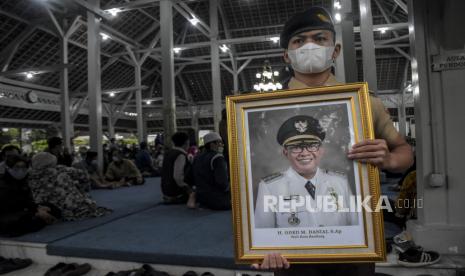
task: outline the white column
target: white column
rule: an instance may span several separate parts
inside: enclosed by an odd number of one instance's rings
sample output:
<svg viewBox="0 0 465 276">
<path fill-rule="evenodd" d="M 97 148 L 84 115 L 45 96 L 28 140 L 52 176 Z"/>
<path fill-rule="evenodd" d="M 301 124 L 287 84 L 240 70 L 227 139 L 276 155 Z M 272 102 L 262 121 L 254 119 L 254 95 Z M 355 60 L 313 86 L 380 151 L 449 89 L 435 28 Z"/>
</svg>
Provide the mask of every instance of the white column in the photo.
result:
<svg viewBox="0 0 465 276">
<path fill-rule="evenodd" d="M 171 146 L 171 137 L 176 131 L 176 116 L 175 112 L 176 108 L 175 103 L 174 65 L 173 50 L 173 32 L 172 9 L 172 2 L 169 0 L 160 0 L 160 29 L 164 31 L 161 32 L 161 46 L 162 68 L 162 82 L 163 104 L 163 113 L 164 139 L 166 146 Z"/>
<path fill-rule="evenodd" d="M 219 55 L 218 32 L 218 5 L 217 0 L 210 0 L 209 3 L 210 7 L 210 11 L 211 47 L 211 59 L 212 81 L 212 88 L 213 110 L 213 114 L 214 128 L 217 133 L 219 130 L 219 123 L 221 119 L 221 97 L 222 95 L 221 90 L 220 67 Z"/>
<path fill-rule="evenodd" d="M 359 0 L 360 12 L 360 33 L 362 45 L 363 72 L 364 80 L 368 82 L 369 89 L 373 91 L 377 94 L 377 82 L 375 50 L 373 31 L 373 24 L 371 8 L 371 0 Z"/>
<path fill-rule="evenodd" d="M 98 160 L 99 168 L 103 168 L 102 132 L 102 120 L 101 81 L 100 58 L 100 22 L 94 13 L 87 11 L 87 30 L 88 66 L 88 84 L 89 120 L 90 146 L 92 150 L 98 152 Z M 100 5 L 100 0 L 89 0 L 88 3 L 93 7 L 98 9 Z"/>
<path fill-rule="evenodd" d="M 69 88 L 68 63 L 68 38 L 63 36 L 60 40 L 61 46 L 61 56 L 63 68 L 61 71 L 61 79 L 60 83 L 61 93 L 61 126 L 63 138 L 64 145 L 70 152 L 74 149 L 71 149 L 71 144 L 72 130 L 70 109 Z M 66 25 L 64 29 L 68 28 Z"/>
<path fill-rule="evenodd" d="M 144 120 L 142 104 L 142 92 L 141 88 L 142 84 L 141 79 L 141 64 L 137 62 L 134 63 L 135 73 L 135 83 L 136 87 L 139 87 L 135 92 L 136 105 L 137 121 L 137 135 L 139 143 L 146 140 L 144 136 Z"/>
</svg>

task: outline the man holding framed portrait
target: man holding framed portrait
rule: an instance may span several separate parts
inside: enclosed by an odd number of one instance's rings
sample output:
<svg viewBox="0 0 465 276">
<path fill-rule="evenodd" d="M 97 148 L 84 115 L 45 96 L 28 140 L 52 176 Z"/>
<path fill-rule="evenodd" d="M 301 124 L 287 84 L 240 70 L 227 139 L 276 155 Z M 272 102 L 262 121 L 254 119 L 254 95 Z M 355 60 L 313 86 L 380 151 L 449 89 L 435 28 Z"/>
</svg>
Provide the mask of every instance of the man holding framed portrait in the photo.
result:
<svg viewBox="0 0 465 276">
<path fill-rule="evenodd" d="M 335 29 L 330 15 L 325 9 L 318 7 L 313 7 L 308 10 L 294 15 L 286 23 L 280 37 L 280 44 L 284 51 L 284 60 L 293 67 L 294 75 L 285 88 L 290 89 L 301 89 L 311 87 L 335 85 L 339 84 L 331 72 L 331 67 L 340 52 L 341 46 L 335 42 Z M 412 150 L 401 135 L 395 129 L 390 118 L 381 101 L 375 97 L 371 97 L 371 102 L 375 139 L 367 139 L 353 145 L 347 156 L 349 159 L 374 165 L 381 169 L 393 172 L 402 172 L 409 168 L 413 162 Z M 292 265 L 290 270 L 278 270 L 290 267 L 288 261 L 278 253 L 266 254 L 261 264 L 255 264 L 254 268 L 269 269 L 278 269 L 276 275 L 374 275 L 374 264 L 349 264 L 327 265 L 316 264 L 308 265 Z M 284 155 L 289 154 L 289 149 L 284 149 Z"/>
<path fill-rule="evenodd" d="M 312 200 L 318 195 L 351 197 L 353 191 L 358 196 L 372 196 L 376 199 L 370 201 L 371 207 L 380 203 L 379 181 L 375 167 L 393 172 L 403 172 L 413 163 L 412 149 L 394 127 L 388 113 L 379 99 L 369 96 L 366 84 L 340 85 L 331 72 L 331 67 L 340 52 L 340 45 L 335 43 L 335 30 L 329 13 L 319 6 L 292 16 L 285 25 L 279 42 L 284 51 L 284 60 L 294 68 L 294 75 L 286 86 L 290 91 L 227 97 L 231 144 L 232 160 L 233 215 L 235 223 L 237 261 L 244 262 L 258 260 L 257 256 L 263 256 L 262 263 L 253 265 L 259 269 L 278 269 L 275 275 L 374 275 L 374 263 L 358 264 L 349 262 L 370 262 L 384 260 L 384 251 L 382 217 L 378 212 L 371 213 L 365 210 L 354 214 L 324 214 L 319 218 L 295 208 L 297 198 L 303 196 Z M 340 162 L 346 163 L 346 172 L 351 173 L 350 177 L 325 171 L 320 166 L 320 162 L 324 162 L 325 143 L 333 143 L 324 137 L 319 124 L 334 114 L 343 127 L 336 128 L 344 134 L 339 138 L 339 159 L 330 161 L 331 165 Z M 284 215 L 279 212 L 263 212 L 267 207 L 280 206 L 265 196 L 284 194 L 281 201 L 295 207 Z M 261 174 L 273 167 L 279 149 L 284 154 L 289 170 L 276 174 Z M 282 149 L 277 148 L 268 142 L 270 134 L 276 137 Z M 314 264 L 292 265 L 290 269 L 287 258 L 296 263 L 309 262 Z M 256 146 L 267 142 L 269 147 L 258 150 Z M 320 177 L 330 179 L 324 185 L 317 181 Z M 281 128 L 272 130 L 278 121 Z"/>
</svg>

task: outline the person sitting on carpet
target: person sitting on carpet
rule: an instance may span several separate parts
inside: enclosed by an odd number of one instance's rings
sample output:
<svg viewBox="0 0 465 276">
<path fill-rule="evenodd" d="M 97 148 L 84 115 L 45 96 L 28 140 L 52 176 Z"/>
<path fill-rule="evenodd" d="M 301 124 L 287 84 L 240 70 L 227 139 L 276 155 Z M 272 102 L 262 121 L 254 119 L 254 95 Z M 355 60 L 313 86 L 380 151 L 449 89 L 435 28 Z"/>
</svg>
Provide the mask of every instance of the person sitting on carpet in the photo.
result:
<svg viewBox="0 0 465 276">
<path fill-rule="evenodd" d="M 227 210 L 231 209 L 231 201 L 229 185 L 227 163 L 222 153 L 223 151 L 223 144 L 221 136 L 218 133 L 212 132 L 205 135 L 203 139 L 205 144 L 205 151 L 199 154 L 194 160 L 193 167 L 194 181 L 196 188 L 196 198 L 201 207 L 204 207 L 215 210 Z"/>
<path fill-rule="evenodd" d="M 57 164 L 62 165 L 69 167 L 72 165 L 73 160 L 72 156 L 69 152 L 69 149 L 65 148 L 64 147 L 63 143 L 63 139 L 59 137 L 52 137 L 47 140 L 48 148 L 44 151 L 50 153 L 56 156 L 57 158 Z"/>
<path fill-rule="evenodd" d="M 161 184 L 163 195 L 164 204 L 181 204 L 188 203 L 189 208 L 195 208 L 195 194 L 191 186 L 185 176 L 190 169 L 190 163 L 187 158 L 187 150 L 189 146 L 189 139 L 187 134 L 182 132 L 177 132 L 171 137 L 174 147 L 166 152 L 163 163 Z"/>
<path fill-rule="evenodd" d="M 106 181 L 103 176 L 100 172 L 98 167 L 97 156 L 98 158 L 98 153 L 94 151 L 87 151 L 84 157 L 84 159 L 77 163 L 73 164 L 73 168 L 79 169 L 87 173 L 91 183 L 91 187 L 94 189 L 99 189 L 112 188 L 113 184 Z"/>
<path fill-rule="evenodd" d="M 120 151 L 113 151 L 112 156 L 113 161 L 109 165 L 105 175 L 106 181 L 117 182 L 116 186 L 120 186 L 141 185 L 144 183 L 144 179 L 138 169 L 132 161 L 123 157 Z"/>
<path fill-rule="evenodd" d="M 6 162 L 5 164 L 6 158 L 10 155 L 19 155 L 20 153 L 20 149 L 15 145 L 10 145 L 5 145 L 2 149 L 0 153 L 0 176 L 4 174 L 6 166 Z"/>
<path fill-rule="evenodd" d="M 140 171 L 142 175 L 147 176 L 151 176 L 155 173 L 156 169 L 153 164 L 153 161 L 150 152 L 149 152 L 147 143 L 144 141 L 140 143 L 140 150 L 136 153 L 135 158 L 135 162 L 137 167 Z"/>
<path fill-rule="evenodd" d="M 4 174 L 0 178 L 0 234 L 8 236 L 18 236 L 37 231 L 49 224 L 53 223 L 60 216 L 60 212 L 55 208 L 49 204 L 37 205 L 32 198 L 27 179 L 28 169 L 28 160 L 18 155 L 9 155 L 5 161 L 6 168 Z"/>
<path fill-rule="evenodd" d="M 112 211 L 104 207 L 99 207 L 88 193 L 90 185 L 88 177 L 79 170 L 74 168 L 57 165 L 57 159 L 54 155 L 44 152 L 34 156 L 32 160 L 32 169 L 29 176 L 29 185 L 35 202 L 49 202 L 58 208 L 61 212 L 63 221 L 73 221 L 87 218 L 104 216 Z"/>
</svg>

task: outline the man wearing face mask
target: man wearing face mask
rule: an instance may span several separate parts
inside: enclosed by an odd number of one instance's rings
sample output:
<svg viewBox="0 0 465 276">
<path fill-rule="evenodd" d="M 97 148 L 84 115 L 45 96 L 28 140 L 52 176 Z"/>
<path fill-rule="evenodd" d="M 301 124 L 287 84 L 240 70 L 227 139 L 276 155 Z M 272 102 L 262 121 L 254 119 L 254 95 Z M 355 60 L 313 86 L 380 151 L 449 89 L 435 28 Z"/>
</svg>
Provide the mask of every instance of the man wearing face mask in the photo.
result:
<svg viewBox="0 0 465 276">
<path fill-rule="evenodd" d="M 144 179 L 140 172 L 136 166 L 131 160 L 124 158 L 120 151 L 114 150 L 116 151 L 112 151 L 112 157 L 113 161 L 109 165 L 105 175 L 105 179 L 109 182 L 113 182 L 113 186 L 116 187 L 123 186 L 140 185 L 144 184 Z"/>
<path fill-rule="evenodd" d="M 284 61 L 292 66 L 294 75 L 286 85 L 284 89 L 300 89 L 312 87 L 335 85 L 339 84 L 331 72 L 332 67 L 341 50 L 340 44 L 335 44 L 335 30 L 330 14 L 322 7 L 313 7 L 305 11 L 294 15 L 286 22 L 280 37 L 280 45 L 284 49 Z M 375 165 L 381 169 L 393 172 L 402 172 L 408 169 L 413 163 L 413 155 L 410 147 L 394 127 L 389 115 L 379 98 L 371 97 L 371 102 L 375 136 L 375 140 L 365 140 L 354 145 L 348 153 L 348 158 L 354 160 Z M 274 275 L 374 275 L 374 264 L 340 264 L 336 265 L 294 265 L 288 270 L 279 270 Z M 254 264 L 253 267 L 261 269 L 274 269 L 289 268 L 289 262 L 279 254 L 267 254 L 261 264 Z"/>
<path fill-rule="evenodd" d="M 28 168 L 28 160 L 18 155 L 10 155 L 5 159 L 6 167 L 4 175 L 0 177 L 0 235 L 17 236 L 40 230 L 48 224 L 54 223 L 60 215 L 59 210 L 49 204 L 37 205 L 32 198 L 30 189 L 29 189 L 27 180 Z"/>
<path fill-rule="evenodd" d="M 196 192 L 196 199 L 200 206 L 215 210 L 227 210 L 231 209 L 229 182 L 227 171 L 227 164 L 223 155 L 224 145 L 220 135 L 215 132 L 207 133 L 203 138 L 205 147 L 205 151 L 199 154 L 194 160 L 193 166 L 194 182 L 197 189 Z"/>
</svg>

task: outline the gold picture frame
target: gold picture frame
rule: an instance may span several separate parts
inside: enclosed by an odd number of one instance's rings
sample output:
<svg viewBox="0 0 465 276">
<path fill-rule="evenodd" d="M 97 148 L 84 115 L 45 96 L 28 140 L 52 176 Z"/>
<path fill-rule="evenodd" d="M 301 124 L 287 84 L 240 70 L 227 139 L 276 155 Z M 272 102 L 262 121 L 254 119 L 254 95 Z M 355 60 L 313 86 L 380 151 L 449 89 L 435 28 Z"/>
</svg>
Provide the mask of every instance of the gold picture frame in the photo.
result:
<svg viewBox="0 0 465 276">
<path fill-rule="evenodd" d="M 258 93 L 228 96 L 226 100 L 228 127 L 233 224 L 235 237 L 235 258 L 237 263 L 248 264 L 261 261 L 266 253 L 279 252 L 292 263 L 324 263 L 369 262 L 385 261 L 384 229 L 382 215 L 376 208 L 380 202 L 379 170 L 374 166 L 346 159 L 346 151 L 351 145 L 365 139 L 374 139 L 370 99 L 367 83 L 349 84 L 263 93 Z M 372 197 L 365 202 L 374 212 L 362 207 L 353 217 L 355 222 L 351 224 L 307 226 L 302 225 L 294 226 L 302 221 L 294 217 L 296 212 L 289 213 L 288 221 L 293 227 L 286 226 L 286 221 L 280 224 L 282 215 L 288 214 L 277 211 L 271 215 L 273 226 L 257 226 L 263 223 L 257 219 L 262 217 L 256 208 L 259 186 L 275 181 L 284 181 L 285 173 L 272 174 L 270 178 L 265 176 L 274 170 L 282 170 L 290 162 L 280 152 L 284 152 L 276 139 L 277 128 L 286 120 L 296 115 L 307 115 L 318 118 L 328 138 L 322 146 L 332 159 L 326 162 L 327 167 L 341 166 L 347 173 L 342 175 L 353 192 L 354 206 L 358 206 L 357 195 L 363 200 Z M 309 213 L 297 213 L 305 220 Z M 293 195 L 284 195 L 284 200 L 292 199 Z M 331 220 L 334 215 L 326 215 L 322 218 Z M 333 172 L 319 168 L 328 173 Z"/>
</svg>

